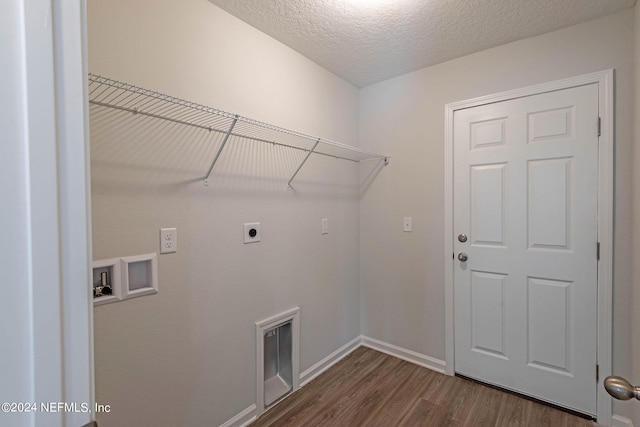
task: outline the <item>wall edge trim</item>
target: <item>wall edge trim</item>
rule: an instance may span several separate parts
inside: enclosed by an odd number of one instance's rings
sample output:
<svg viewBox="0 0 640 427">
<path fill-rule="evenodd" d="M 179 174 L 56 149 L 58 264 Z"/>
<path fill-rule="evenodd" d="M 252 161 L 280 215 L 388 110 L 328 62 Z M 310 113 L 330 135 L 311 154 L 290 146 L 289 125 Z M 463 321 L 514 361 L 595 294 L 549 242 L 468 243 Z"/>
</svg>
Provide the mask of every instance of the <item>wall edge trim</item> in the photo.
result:
<svg viewBox="0 0 640 427">
<path fill-rule="evenodd" d="M 366 336 L 362 336 L 362 345 L 403 360 L 429 369 L 444 374 L 446 364 L 444 360 L 437 359 L 426 355 L 391 344 L 372 338 Z"/>
<path fill-rule="evenodd" d="M 219 426 L 222 427 L 243 427 L 247 426 L 251 423 L 257 419 L 257 407 L 255 403 L 254 403 L 224 423 Z"/>
</svg>

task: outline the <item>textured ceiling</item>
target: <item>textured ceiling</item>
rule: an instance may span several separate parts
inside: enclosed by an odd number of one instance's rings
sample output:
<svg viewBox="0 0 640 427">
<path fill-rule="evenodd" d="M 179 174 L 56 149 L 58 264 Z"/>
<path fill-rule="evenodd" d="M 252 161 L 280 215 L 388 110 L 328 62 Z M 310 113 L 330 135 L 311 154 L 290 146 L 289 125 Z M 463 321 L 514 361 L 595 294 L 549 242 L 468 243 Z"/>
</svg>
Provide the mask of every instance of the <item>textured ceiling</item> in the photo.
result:
<svg viewBox="0 0 640 427">
<path fill-rule="evenodd" d="M 228 12 L 285 44 L 358 87 L 364 86 L 454 58 L 524 38 L 530 37 L 593 19 L 634 6 L 637 0 L 209 0 Z"/>
</svg>

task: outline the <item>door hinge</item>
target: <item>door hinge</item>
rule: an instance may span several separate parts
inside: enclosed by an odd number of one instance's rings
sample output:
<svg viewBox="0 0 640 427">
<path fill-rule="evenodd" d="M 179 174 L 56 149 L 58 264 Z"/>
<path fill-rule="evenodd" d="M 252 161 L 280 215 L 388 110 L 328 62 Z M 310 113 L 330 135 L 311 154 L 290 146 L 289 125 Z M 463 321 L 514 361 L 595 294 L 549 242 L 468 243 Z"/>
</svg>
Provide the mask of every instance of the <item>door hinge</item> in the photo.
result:
<svg viewBox="0 0 640 427">
<path fill-rule="evenodd" d="M 600 242 L 597 242 L 597 261 L 601 260 L 600 259 Z"/>
<path fill-rule="evenodd" d="M 596 381 L 599 381 L 599 365 L 596 365 Z"/>
<path fill-rule="evenodd" d="M 602 118 L 598 117 L 597 122 L 597 136 L 601 136 L 601 119 Z"/>
</svg>

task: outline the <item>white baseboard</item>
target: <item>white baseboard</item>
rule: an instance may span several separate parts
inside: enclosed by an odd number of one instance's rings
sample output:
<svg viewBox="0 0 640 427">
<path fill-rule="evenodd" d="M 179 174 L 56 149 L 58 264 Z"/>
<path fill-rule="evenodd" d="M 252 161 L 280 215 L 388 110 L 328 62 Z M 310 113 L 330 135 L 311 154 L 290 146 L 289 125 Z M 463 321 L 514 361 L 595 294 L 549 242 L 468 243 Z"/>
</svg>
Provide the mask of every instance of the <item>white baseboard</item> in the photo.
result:
<svg viewBox="0 0 640 427">
<path fill-rule="evenodd" d="M 611 421 L 611 426 L 614 427 L 633 427 L 633 423 L 631 419 L 618 415 L 613 415 Z"/>
<path fill-rule="evenodd" d="M 245 427 L 257 419 L 257 408 L 256 404 L 253 404 L 235 416 L 224 423 L 219 427 Z"/>
<path fill-rule="evenodd" d="M 410 350 L 372 338 L 364 336 L 362 336 L 362 345 L 387 354 L 429 369 L 433 370 L 437 372 L 444 373 L 445 369 L 445 361 L 441 360 Z"/>
<path fill-rule="evenodd" d="M 361 336 L 358 336 L 347 343 L 321 360 L 300 374 L 300 386 L 303 387 L 311 381 L 334 365 L 345 357 L 361 345 Z"/>
</svg>

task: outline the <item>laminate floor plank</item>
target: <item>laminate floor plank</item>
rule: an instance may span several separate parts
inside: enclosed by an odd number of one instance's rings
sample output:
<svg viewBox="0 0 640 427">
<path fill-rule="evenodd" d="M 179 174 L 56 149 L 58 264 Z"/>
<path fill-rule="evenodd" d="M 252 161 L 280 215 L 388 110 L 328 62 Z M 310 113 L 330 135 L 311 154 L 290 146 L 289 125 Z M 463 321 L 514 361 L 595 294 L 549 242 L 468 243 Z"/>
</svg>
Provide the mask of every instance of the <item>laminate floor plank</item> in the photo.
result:
<svg viewBox="0 0 640 427">
<path fill-rule="evenodd" d="M 407 427 L 416 427 L 451 426 L 453 420 L 449 419 L 447 414 L 442 407 L 419 397 L 415 401 L 412 407 L 399 423 L 398 426 Z"/>
<path fill-rule="evenodd" d="M 335 427 L 393 427 L 397 426 L 414 427 L 481 427 L 485 426 L 586 427 L 598 426 L 594 422 L 537 402 L 463 378 L 447 376 L 365 347 L 360 347 L 305 386 L 271 408 L 253 423 L 251 427 L 298 427 L 302 426 Z"/>
<path fill-rule="evenodd" d="M 474 389 L 474 393 L 479 393 L 478 399 L 474 403 L 471 408 L 468 416 L 464 422 L 468 425 L 476 425 L 480 427 L 487 426 L 496 426 L 499 415 L 499 406 L 503 392 L 489 387 L 484 387 L 483 391 Z"/>
<path fill-rule="evenodd" d="M 438 373 L 407 362 L 405 362 L 409 367 L 409 374 L 407 379 L 396 386 L 394 390 L 390 391 L 391 398 L 382 406 L 370 414 L 369 420 L 371 427 L 384 427 L 398 425 L 418 399 L 420 393 L 433 379 Z"/>
<path fill-rule="evenodd" d="M 322 426 L 331 425 L 343 425 L 347 426 L 358 425 L 356 420 L 361 414 L 365 414 L 377 405 L 381 403 L 381 399 L 389 394 L 385 392 L 395 376 L 395 371 L 402 362 L 400 359 L 386 357 L 383 363 L 378 366 L 376 370 L 371 371 L 358 382 L 353 384 L 340 395 L 326 404 L 319 414 L 308 421 L 313 425 L 318 425 Z"/>
<path fill-rule="evenodd" d="M 406 386 L 415 370 L 416 366 L 406 361 L 399 360 L 398 365 L 387 375 L 391 375 L 388 381 L 382 381 L 375 385 L 375 389 L 371 394 L 376 397 L 373 400 L 368 397 L 362 401 L 357 413 L 348 417 L 353 425 L 374 425 L 377 421 L 398 415 L 395 411 L 389 409 L 396 406 L 398 402 L 396 396 L 401 396 L 404 394 L 402 389 Z M 390 424 L 385 425 L 393 425 L 392 419 Z"/>
<path fill-rule="evenodd" d="M 463 380 L 458 378 L 460 381 L 450 382 L 455 385 L 450 390 L 450 392 L 446 399 L 438 401 L 438 404 L 445 409 L 452 425 L 464 425 L 467 419 L 472 419 L 475 415 L 471 412 L 475 405 L 482 395 L 479 391 L 477 385 L 470 381 Z"/>
</svg>

